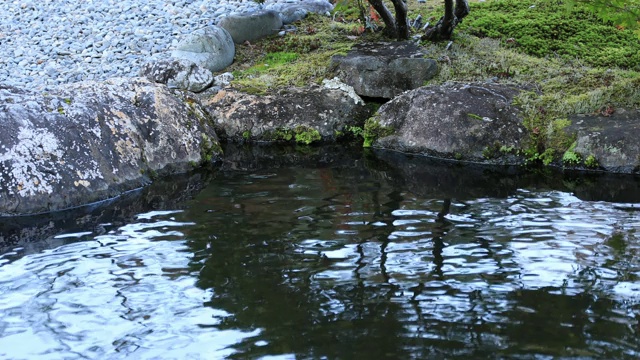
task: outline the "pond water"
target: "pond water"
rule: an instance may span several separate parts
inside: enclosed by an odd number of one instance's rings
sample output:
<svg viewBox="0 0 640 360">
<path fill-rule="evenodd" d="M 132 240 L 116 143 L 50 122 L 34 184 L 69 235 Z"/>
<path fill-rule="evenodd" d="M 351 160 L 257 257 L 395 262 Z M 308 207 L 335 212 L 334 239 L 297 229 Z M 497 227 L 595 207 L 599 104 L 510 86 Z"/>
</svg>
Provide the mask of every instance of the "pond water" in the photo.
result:
<svg viewBox="0 0 640 360">
<path fill-rule="evenodd" d="M 55 214 L 0 221 L 0 358 L 14 359 L 123 358 L 150 359 L 212 359 L 233 358 L 298 359 L 579 358 L 634 359 L 640 356 L 640 180 L 636 177 L 532 172 L 463 166 L 393 153 L 364 153 L 358 149 L 262 149 L 227 148 L 227 162 L 215 170 L 169 179 L 111 202 Z"/>
</svg>

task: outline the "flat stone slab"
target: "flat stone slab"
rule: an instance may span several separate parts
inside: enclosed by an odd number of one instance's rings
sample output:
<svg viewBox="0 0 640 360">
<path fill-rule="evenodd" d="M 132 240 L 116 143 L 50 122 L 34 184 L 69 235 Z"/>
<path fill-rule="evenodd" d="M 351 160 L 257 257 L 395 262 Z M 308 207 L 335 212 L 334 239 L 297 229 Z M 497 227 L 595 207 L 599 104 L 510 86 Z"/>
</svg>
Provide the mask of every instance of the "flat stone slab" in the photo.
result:
<svg viewBox="0 0 640 360">
<path fill-rule="evenodd" d="M 368 97 L 390 99 L 406 91 L 415 89 L 421 86 L 436 75 L 438 69 L 436 60 L 426 58 L 422 48 L 412 42 L 381 42 L 355 45 L 347 55 L 337 55 L 332 58 L 331 69 L 341 81 L 353 87 L 358 95 Z"/>
</svg>

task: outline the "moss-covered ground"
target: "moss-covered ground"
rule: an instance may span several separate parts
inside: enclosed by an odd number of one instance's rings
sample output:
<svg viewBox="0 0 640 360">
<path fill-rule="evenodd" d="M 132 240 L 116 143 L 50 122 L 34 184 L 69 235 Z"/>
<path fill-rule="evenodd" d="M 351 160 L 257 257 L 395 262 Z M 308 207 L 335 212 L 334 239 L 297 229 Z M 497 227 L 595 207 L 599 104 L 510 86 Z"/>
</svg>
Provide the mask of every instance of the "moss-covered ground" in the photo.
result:
<svg viewBox="0 0 640 360">
<path fill-rule="evenodd" d="M 472 2 L 470 13 L 458 27 L 451 43 L 422 43 L 430 57 L 439 60 L 439 74 L 426 85 L 443 83 L 449 81 L 494 81 L 520 86 L 526 89 L 515 101 L 522 108 L 527 126 L 532 134 L 527 154 L 530 159 L 547 163 L 562 159 L 574 140 L 561 130 L 570 123 L 566 120 L 570 114 L 587 113 L 612 113 L 618 108 L 640 108 L 640 40 L 637 33 L 606 22 L 578 6 L 571 8 L 556 0 L 491 0 L 484 2 Z M 332 77 L 328 66 L 333 55 L 346 53 L 355 43 L 384 40 L 381 24 L 365 5 L 361 12 L 357 0 L 337 0 L 335 10 L 330 17 L 315 15 L 295 24 L 297 30 L 280 37 L 267 38 L 254 43 L 237 46 L 236 60 L 231 69 L 235 76 L 233 85 L 246 91 L 260 94 L 284 89 L 291 86 L 305 86 Z M 409 5 L 409 16 L 411 20 L 420 15 L 424 21 L 435 23 L 442 13 L 441 2 L 421 4 L 411 1 Z"/>
</svg>

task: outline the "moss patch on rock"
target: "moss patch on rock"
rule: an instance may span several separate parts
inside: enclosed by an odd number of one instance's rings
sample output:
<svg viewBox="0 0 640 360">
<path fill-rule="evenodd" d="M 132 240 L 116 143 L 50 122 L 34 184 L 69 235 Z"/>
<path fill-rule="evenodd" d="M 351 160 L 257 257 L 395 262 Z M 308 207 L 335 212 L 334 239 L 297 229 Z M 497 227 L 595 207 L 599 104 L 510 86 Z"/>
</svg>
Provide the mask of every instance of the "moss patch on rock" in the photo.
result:
<svg viewBox="0 0 640 360">
<path fill-rule="evenodd" d="M 320 134 L 318 130 L 310 128 L 303 126 L 299 126 L 294 130 L 295 134 L 295 139 L 296 143 L 307 145 L 322 140 L 322 136 Z"/>
<path fill-rule="evenodd" d="M 294 128 L 278 128 L 273 131 L 266 132 L 263 138 L 267 141 L 280 142 L 286 143 L 287 142 L 294 142 L 301 145 L 309 145 L 322 140 L 322 136 L 318 130 L 304 125 L 301 125 Z"/>
<path fill-rule="evenodd" d="M 395 132 L 392 128 L 381 125 L 379 119 L 375 117 L 373 117 L 366 120 L 364 126 L 362 133 L 363 141 L 363 147 L 367 148 L 371 147 L 374 141 L 380 138 L 391 135 Z"/>
</svg>

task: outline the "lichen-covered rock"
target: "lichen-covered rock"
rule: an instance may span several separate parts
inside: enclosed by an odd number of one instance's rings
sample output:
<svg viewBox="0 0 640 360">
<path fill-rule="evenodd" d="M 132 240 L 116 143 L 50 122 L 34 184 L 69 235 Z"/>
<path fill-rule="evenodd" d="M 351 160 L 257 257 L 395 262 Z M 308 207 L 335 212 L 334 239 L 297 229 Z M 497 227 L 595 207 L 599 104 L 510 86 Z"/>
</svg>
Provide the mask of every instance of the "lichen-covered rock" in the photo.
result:
<svg viewBox="0 0 640 360">
<path fill-rule="evenodd" d="M 361 126 L 366 118 L 370 116 L 370 111 L 358 96 L 342 89 L 316 86 L 302 89 L 294 88 L 275 95 L 252 95 L 232 90 L 221 90 L 216 94 L 202 100 L 203 106 L 213 119 L 217 132 L 221 138 L 226 138 L 232 141 L 260 141 L 264 142 L 281 141 L 308 143 L 319 141 L 333 141 L 352 126 Z"/>
<path fill-rule="evenodd" d="M 220 87 L 224 87 L 229 85 L 234 78 L 234 75 L 230 72 L 226 72 L 213 77 L 214 78 L 214 85 Z"/>
<path fill-rule="evenodd" d="M 283 25 L 282 18 L 278 12 L 270 10 L 261 10 L 247 14 L 243 14 L 231 15 L 224 17 L 218 22 L 218 26 L 225 29 L 230 35 L 233 40 L 236 44 L 241 44 L 247 41 L 251 41 L 273 35 L 278 33 Z"/>
<path fill-rule="evenodd" d="M 165 84 L 170 88 L 198 92 L 202 91 L 211 86 L 214 81 L 214 77 L 212 72 L 186 59 L 166 59 L 144 64 L 140 71 L 140 76 L 145 77 L 149 80 L 158 83 Z"/>
<path fill-rule="evenodd" d="M 188 171 L 195 164 L 209 160 L 219 152 L 219 144 L 214 130 L 206 120 L 204 114 L 195 103 L 183 102 L 168 87 L 137 78 L 72 84 L 46 92 L 25 90 L 0 85 L 0 215 L 30 214 L 59 210 L 109 198 L 146 184 L 157 174 Z"/>
<path fill-rule="evenodd" d="M 384 105 L 379 109 L 376 126 L 386 129 L 394 134 L 376 140 L 372 146 L 451 159 L 504 164 L 518 164 L 523 161 L 512 154 L 525 146 L 528 132 L 524 126 L 518 109 L 510 102 L 520 90 L 502 85 L 480 83 L 482 84 L 452 84 L 424 87 L 404 93 Z"/>
<path fill-rule="evenodd" d="M 357 93 L 361 96 L 390 99 L 406 91 L 418 88 L 438 73 L 436 60 L 426 58 L 422 50 L 414 42 L 390 42 L 388 43 L 369 43 L 356 45 L 345 55 L 337 55 L 333 57 L 330 65 L 337 77 L 354 88 Z"/>
<path fill-rule="evenodd" d="M 611 116 L 577 115 L 570 117 L 572 124 L 564 130 L 576 137 L 576 143 L 572 150 L 579 158 L 579 167 L 597 170 L 605 170 L 609 172 L 624 173 L 640 173 L 640 142 L 638 138 L 640 131 L 640 110 L 630 111 L 618 108 Z M 572 164 L 563 164 L 567 167 Z"/>
<path fill-rule="evenodd" d="M 192 62 L 212 72 L 220 71 L 232 64 L 235 54 L 235 46 L 230 34 L 223 28 L 216 26 L 209 26 L 204 28 L 199 29 L 188 35 L 181 41 L 171 53 L 171 57 L 178 59 L 184 59 Z"/>
</svg>

